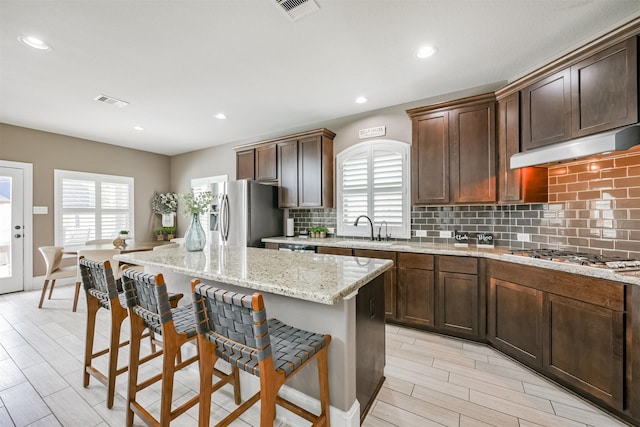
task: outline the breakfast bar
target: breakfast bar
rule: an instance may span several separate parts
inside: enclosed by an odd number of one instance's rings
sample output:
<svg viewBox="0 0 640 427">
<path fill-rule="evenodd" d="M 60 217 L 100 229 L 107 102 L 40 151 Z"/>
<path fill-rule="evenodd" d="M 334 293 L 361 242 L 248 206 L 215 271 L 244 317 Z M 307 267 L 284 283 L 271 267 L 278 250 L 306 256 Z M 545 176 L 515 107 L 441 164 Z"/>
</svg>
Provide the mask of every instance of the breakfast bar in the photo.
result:
<svg viewBox="0 0 640 427">
<path fill-rule="evenodd" d="M 383 373 L 385 360 L 384 293 L 384 273 L 393 267 L 392 261 L 368 258 L 276 251 L 254 248 L 216 247 L 210 246 L 199 252 L 188 252 L 182 247 L 157 251 L 123 254 L 116 257 L 121 263 L 130 263 L 144 266 L 146 272 L 163 274 L 169 290 L 190 295 L 190 279 L 197 278 L 204 282 L 227 290 L 250 294 L 256 291 L 263 293 L 268 316 L 300 328 L 332 336 L 329 352 L 329 374 L 331 409 L 331 424 L 335 426 L 357 426 L 371 404 L 384 379 Z M 316 369 L 305 369 L 293 378 L 282 392 L 307 405 L 312 410 L 319 408 Z M 247 388 L 257 387 L 248 376 L 243 378 L 243 397 Z M 190 303 L 191 298 L 184 298 L 182 303 Z"/>
</svg>

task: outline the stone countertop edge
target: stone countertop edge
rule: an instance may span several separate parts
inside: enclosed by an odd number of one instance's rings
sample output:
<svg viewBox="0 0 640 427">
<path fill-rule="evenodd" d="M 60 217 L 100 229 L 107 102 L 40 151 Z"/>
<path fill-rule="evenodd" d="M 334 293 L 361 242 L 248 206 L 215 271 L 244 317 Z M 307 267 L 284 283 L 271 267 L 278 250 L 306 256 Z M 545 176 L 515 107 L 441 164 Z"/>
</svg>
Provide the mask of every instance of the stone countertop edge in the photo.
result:
<svg viewBox="0 0 640 427">
<path fill-rule="evenodd" d="M 509 254 L 510 249 L 501 247 L 489 248 L 478 248 L 474 246 L 460 247 L 449 244 L 410 242 L 395 242 L 389 246 L 385 246 L 364 240 L 360 243 L 348 238 L 326 238 L 318 239 L 291 237 L 281 237 L 263 238 L 262 242 L 290 244 L 302 244 L 312 246 L 323 246 L 401 252 L 420 253 L 438 255 L 469 256 L 485 258 L 560 271 L 634 285 L 640 285 L 640 272 L 618 273 L 609 269 L 585 266 L 563 262 L 559 262 L 514 255 Z"/>
<path fill-rule="evenodd" d="M 354 260 L 353 262 L 331 255 L 271 251 L 255 248 L 247 248 L 243 267 L 238 271 L 238 258 L 225 261 L 225 272 L 216 271 L 218 259 L 211 254 L 218 254 L 214 248 L 204 256 L 211 260 L 196 266 L 190 266 L 187 258 L 191 255 L 197 256 L 204 253 L 188 253 L 183 247 L 159 251 L 137 252 L 117 255 L 113 258 L 121 262 L 158 268 L 196 278 L 203 279 L 246 288 L 256 291 L 271 293 L 322 304 L 333 305 L 349 297 L 367 283 L 393 267 L 393 261 L 376 259 L 365 268 Z M 324 270 L 327 263 L 336 267 L 337 276 L 331 280 L 331 273 L 324 277 L 316 272 Z M 251 268 L 246 266 L 255 262 L 264 264 L 255 267 L 253 273 L 249 272 Z M 293 277 L 304 276 L 304 280 L 292 280 L 288 275 L 291 269 Z M 271 258 L 266 261 L 262 258 Z"/>
</svg>

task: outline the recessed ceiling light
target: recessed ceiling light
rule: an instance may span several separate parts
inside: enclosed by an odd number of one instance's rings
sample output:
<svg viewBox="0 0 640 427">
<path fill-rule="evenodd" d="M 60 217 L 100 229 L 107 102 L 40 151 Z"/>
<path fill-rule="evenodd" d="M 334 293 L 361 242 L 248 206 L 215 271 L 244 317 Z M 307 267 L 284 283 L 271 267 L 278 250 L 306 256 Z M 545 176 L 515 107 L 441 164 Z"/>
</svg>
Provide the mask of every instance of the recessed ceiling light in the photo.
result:
<svg viewBox="0 0 640 427">
<path fill-rule="evenodd" d="M 436 48 L 432 46 L 427 46 L 420 48 L 416 54 L 417 57 L 421 59 L 427 58 L 433 55 L 437 52 Z"/>
<path fill-rule="evenodd" d="M 30 36 L 20 36 L 22 37 L 18 37 L 18 40 L 27 45 L 33 48 L 40 50 L 51 50 L 51 46 L 47 44 L 47 43 L 38 38 Z"/>
<path fill-rule="evenodd" d="M 226 114 L 222 113 L 219 113 L 215 115 L 215 118 L 222 120 L 228 119 L 227 118 Z"/>
<path fill-rule="evenodd" d="M 360 96 L 356 98 L 355 102 L 359 104 L 362 104 L 367 102 L 368 100 L 367 98 L 363 96 Z"/>
<path fill-rule="evenodd" d="M 133 129 L 137 131 L 143 131 L 144 129 L 143 127 L 139 126 L 134 126 Z"/>
</svg>

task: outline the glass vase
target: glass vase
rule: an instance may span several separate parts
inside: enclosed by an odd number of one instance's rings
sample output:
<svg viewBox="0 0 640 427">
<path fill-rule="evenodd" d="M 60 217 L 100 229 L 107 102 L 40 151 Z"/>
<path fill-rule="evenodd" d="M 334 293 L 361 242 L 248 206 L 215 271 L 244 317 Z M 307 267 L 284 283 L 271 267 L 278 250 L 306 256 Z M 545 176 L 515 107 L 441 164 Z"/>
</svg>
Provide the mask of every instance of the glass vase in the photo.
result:
<svg viewBox="0 0 640 427">
<path fill-rule="evenodd" d="M 206 243 L 206 235 L 204 230 L 201 224 L 199 214 L 192 214 L 192 219 L 190 224 L 186 232 L 185 237 L 185 249 L 190 252 L 195 252 L 203 250 Z"/>
</svg>

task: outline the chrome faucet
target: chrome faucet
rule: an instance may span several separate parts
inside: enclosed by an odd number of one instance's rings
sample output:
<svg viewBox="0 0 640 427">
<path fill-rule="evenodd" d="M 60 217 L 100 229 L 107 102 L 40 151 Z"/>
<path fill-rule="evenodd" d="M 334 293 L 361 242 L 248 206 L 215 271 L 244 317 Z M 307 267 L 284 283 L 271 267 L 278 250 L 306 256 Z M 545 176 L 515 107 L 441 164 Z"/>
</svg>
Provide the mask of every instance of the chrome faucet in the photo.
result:
<svg viewBox="0 0 640 427">
<path fill-rule="evenodd" d="M 364 215 L 359 215 L 361 216 L 357 217 L 354 223 L 354 226 L 357 226 L 360 219 L 364 217 L 365 218 L 369 221 L 370 225 L 371 235 L 371 240 L 373 241 L 376 239 L 374 238 L 373 223 L 372 221 L 368 216 Z"/>
<path fill-rule="evenodd" d="M 381 241 L 381 230 L 383 223 L 385 227 L 385 241 L 388 241 L 390 236 L 389 237 L 388 230 L 388 225 L 386 221 L 384 219 L 380 224 L 377 236 L 377 240 L 380 241 Z"/>
</svg>

